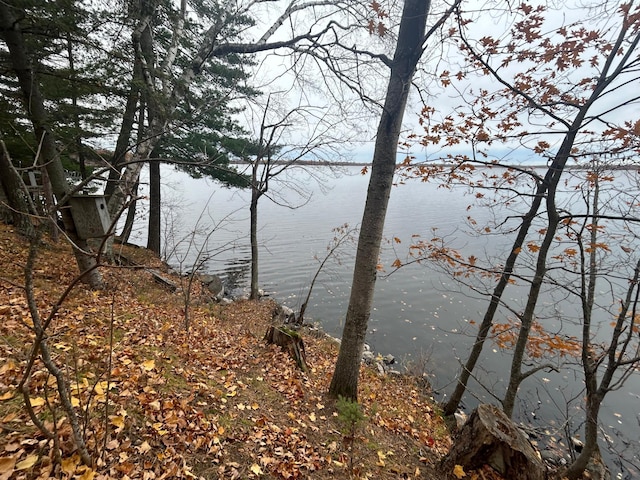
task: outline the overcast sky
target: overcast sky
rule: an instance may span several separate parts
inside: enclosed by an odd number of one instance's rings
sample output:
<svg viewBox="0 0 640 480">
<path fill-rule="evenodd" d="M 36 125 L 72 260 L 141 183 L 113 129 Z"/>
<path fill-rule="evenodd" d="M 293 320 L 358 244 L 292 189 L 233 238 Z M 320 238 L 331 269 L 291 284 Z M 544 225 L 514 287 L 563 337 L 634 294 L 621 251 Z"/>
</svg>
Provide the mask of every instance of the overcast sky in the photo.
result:
<svg viewBox="0 0 640 480">
<path fill-rule="evenodd" d="M 330 116 L 349 113 L 352 117 L 342 128 L 340 139 L 350 141 L 340 147 L 356 161 L 370 161 L 379 113 L 370 105 L 366 107 L 336 82 L 327 84 L 328 72 L 321 70 L 315 62 L 307 61 L 293 73 L 290 69 L 291 59 L 288 51 L 259 57 L 259 64 L 252 78 L 264 92 L 272 92 L 272 105 L 279 104 L 280 112 L 274 111 L 272 118 L 281 118 L 285 110 L 301 105 L 312 106 L 317 113 L 321 111 Z M 417 119 L 424 100 L 441 115 L 446 115 L 463 105 L 481 88 L 493 93 L 501 87 L 491 75 L 477 75 L 469 73 L 465 79 L 445 89 L 437 77 L 446 69 L 454 73 L 464 68 L 465 60 L 446 33 L 444 40 L 436 35 L 428 44 L 420 69 L 414 81 L 422 90 L 413 89 L 404 122 L 406 132 L 423 133 Z M 578 24 L 589 29 L 599 29 L 603 37 L 615 38 L 621 22 L 615 3 L 597 3 L 593 9 L 584 8 L 584 2 L 570 1 L 553 10 L 548 10 L 538 30 L 555 42 L 559 37 L 551 33 L 560 27 Z M 531 17 L 523 15 L 523 11 L 508 12 L 503 2 L 463 2 L 468 17 L 475 20 L 468 26 L 467 35 L 473 43 L 486 36 L 504 40 L 508 39 L 510 26 L 519 21 L 531 22 Z M 369 96 L 376 99 L 383 99 L 389 69 L 379 64 L 370 68 L 360 83 Z M 508 157 L 510 161 L 544 163 L 545 158 L 534 154 L 512 142 L 506 145 L 493 144 L 489 151 L 498 158 Z M 637 78 L 625 77 L 628 84 L 619 86 L 615 93 L 607 96 L 596 105 L 594 111 L 605 111 L 622 101 L 634 98 L 640 86 Z M 382 38 L 360 34 L 355 38 L 359 48 L 391 56 L 393 51 L 393 33 Z M 592 68 L 588 62 L 581 67 L 558 73 L 558 89 L 577 84 L 585 76 L 596 75 L 601 64 Z M 460 146 L 444 151 L 432 145 L 426 149 L 416 146 L 410 151 L 420 159 L 445 153 L 469 153 L 469 147 Z M 315 123 L 312 117 L 308 125 L 296 124 L 282 137 L 282 141 L 303 142 Z M 524 111 L 520 119 L 529 131 L 543 131 L 548 119 Z M 624 120 L 637 120 L 638 104 L 634 103 L 608 117 L 619 124 Z M 259 107 L 253 106 L 245 111 L 241 119 L 256 132 L 263 113 Z M 512 80 L 517 73 L 529 68 L 531 64 L 524 62 L 512 64 L 499 70 L 506 80 Z M 543 137 L 554 147 L 561 141 L 562 135 L 545 134 Z M 393 17 L 386 23 L 391 29 L 398 19 L 399 6 L 389 9 Z M 445 5 L 435 1 L 429 24 L 434 22 L 437 14 Z M 590 58 L 597 52 L 586 50 L 582 56 L 583 60 Z M 596 124 L 593 129 L 603 130 L 604 124 Z M 270 10 L 265 10 L 265 24 Z"/>
</svg>

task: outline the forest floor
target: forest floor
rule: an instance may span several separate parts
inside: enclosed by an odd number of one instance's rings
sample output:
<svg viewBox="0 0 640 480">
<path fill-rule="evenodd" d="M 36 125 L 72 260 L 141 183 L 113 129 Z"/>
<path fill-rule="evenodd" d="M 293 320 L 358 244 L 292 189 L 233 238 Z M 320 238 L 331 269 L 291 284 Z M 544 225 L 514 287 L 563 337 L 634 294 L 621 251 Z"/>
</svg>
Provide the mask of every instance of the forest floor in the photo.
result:
<svg viewBox="0 0 640 480">
<path fill-rule="evenodd" d="M 381 375 L 367 366 L 361 369 L 359 406 L 332 401 L 326 394 L 338 349 L 336 342 L 321 335 L 303 334 L 310 372 L 302 373 L 286 352 L 263 341 L 274 307 L 273 301 L 238 301 L 225 307 L 211 302 L 198 282 L 191 285 L 188 332 L 185 326 L 185 295 L 188 279 L 165 274 L 182 287 L 173 293 L 154 281 L 149 271 L 139 268 L 106 266 L 101 269 L 107 287 L 97 292 L 78 284 L 59 305 L 46 330 L 51 358 L 66 380 L 67 392 L 93 464 L 91 468 L 82 464 L 67 413 L 63 409 L 55 380 L 37 355 L 26 384 L 34 416 L 59 442 L 61 456 L 56 461 L 53 443 L 30 419 L 19 386 L 32 353 L 35 335 L 24 287 L 29 244 L 6 225 L 0 227 L 0 479 L 17 478 L 146 479 L 179 478 L 279 478 L 438 479 L 437 464 L 451 446 L 449 433 L 428 391 L 409 375 Z M 41 322 L 45 322 L 76 275 L 76 265 L 67 243 L 45 240 L 38 248 L 33 277 L 35 304 Z M 142 248 L 115 246 L 136 262 L 164 271 L 166 266 Z M 489 470 L 468 473 L 465 479 L 494 479 Z"/>
</svg>

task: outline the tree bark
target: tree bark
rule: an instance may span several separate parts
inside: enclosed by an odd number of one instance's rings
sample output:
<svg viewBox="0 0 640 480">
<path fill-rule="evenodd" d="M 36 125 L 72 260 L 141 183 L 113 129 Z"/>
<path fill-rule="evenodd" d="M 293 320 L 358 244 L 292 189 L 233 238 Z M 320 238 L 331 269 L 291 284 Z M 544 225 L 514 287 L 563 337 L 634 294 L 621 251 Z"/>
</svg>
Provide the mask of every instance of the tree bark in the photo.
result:
<svg viewBox="0 0 640 480">
<path fill-rule="evenodd" d="M 442 477 L 446 479 L 456 479 L 460 477 L 454 473 L 456 466 L 461 466 L 466 471 L 475 470 L 488 465 L 500 474 L 503 478 L 523 480 L 546 480 L 546 468 L 543 462 L 527 438 L 509 418 L 498 408 L 492 405 L 482 404 L 475 410 L 455 438 L 453 448 L 442 461 L 440 468 Z"/>
<path fill-rule="evenodd" d="M 139 185 L 139 180 L 134 183 L 130 195 L 130 201 L 127 207 L 127 216 L 121 233 L 120 238 L 123 243 L 127 243 L 132 232 L 137 206 L 137 200 Z M 143 126 L 145 122 L 147 107 L 143 96 L 141 96 L 140 107 L 138 113 L 138 132 L 137 145 L 141 144 L 145 130 Z M 118 174 L 118 179 L 113 184 L 114 188 L 111 192 L 108 205 L 109 211 L 112 218 L 120 214 L 120 210 L 116 210 L 117 205 L 114 202 L 112 205 L 112 197 L 117 191 L 118 195 L 122 195 L 121 186 L 121 181 Z M 114 236 L 111 236 L 106 243 L 106 248 L 109 258 L 113 258 L 112 249 Z M 124 202 L 121 208 L 125 206 Z M 126 202 L 126 197 L 123 201 Z"/>
<path fill-rule="evenodd" d="M 592 393 L 590 390 L 586 397 L 586 405 L 585 412 L 586 416 L 585 425 L 584 445 L 581 452 L 562 475 L 570 480 L 578 480 L 583 478 L 583 473 L 590 461 L 599 450 L 598 441 L 598 423 L 599 413 L 602 397 L 598 392 Z M 593 376 L 593 381 L 594 385 L 598 383 Z"/>
<path fill-rule="evenodd" d="M 137 193 L 140 184 L 136 183 L 133 188 L 131 201 L 128 206 L 127 211 L 127 216 L 120 237 L 120 241 L 123 243 L 128 243 L 132 232 L 135 219 L 137 204 Z"/>
<path fill-rule="evenodd" d="M 595 300 L 595 290 L 598 277 L 597 254 L 596 249 L 592 248 L 587 258 L 583 255 L 581 265 L 581 301 L 583 321 L 582 332 L 582 345 L 581 356 L 586 389 L 585 422 L 585 432 L 583 449 L 574 461 L 569 466 L 563 475 L 572 480 L 577 480 L 582 477 L 584 471 L 594 454 L 599 451 L 598 441 L 598 422 L 600 406 L 604 397 L 604 393 L 599 392 L 597 375 L 598 365 L 594 360 L 591 342 L 591 329 L 593 308 Z M 600 172 L 596 171 L 593 198 L 591 225 L 589 237 L 589 245 L 595 245 L 598 239 L 598 230 L 600 206 L 599 197 L 599 183 L 598 176 Z M 584 265 L 588 258 L 588 266 Z"/>
<path fill-rule="evenodd" d="M 26 187 L 20 176 L 13 166 L 9 154 L 3 141 L 0 139 L 0 180 L 2 189 L 5 193 L 13 222 L 18 231 L 23 235 L 31 239 L 35 234 L 34 226 L 29 215 L 37 214 L 31 210 L 27 196 L 28 195 Z"/>
<path fill-rule="evenodd" d="M 598 383 L 598 363 L 594 355 L 592 341 L 592 314 L 595 301 L 596 284 L 598 279 L 597 252 L 593 247 L 586 257 L 582 252 L 583 258 L 581 272 L 581 299 L 583 319 L 581 356 L 586 390 L 584 445 L 582 451 L 561 476 L 573 480 L 582 479 L 584 471 L 592 461 L 594 466 L 601 457 L 598 444 L 598 431 L 599 413 L 602 402 L 610 388 L 612 380 L 619 364 L 615 357 L 622 358 L 618 345 L 619 336 L 617 332 L 621 332 L 628 311 L 633 302 L 635 290 L 635 302 L 638 302 L 638 282 L 640 271 L 640 260 L 636 265 L 633 276 L 630 280 L 626 296 L 619 311 L 613 336 L 608 350 L 609 359 L 599 386 Z M 596 178 L 594 188 L 592 214 L 590 221 L 590 232 L 587 243 L 594 246 L 598 240 L 599 230 L 598 226 L 600 209 L 598 171 L 596 171 Z M 630 315 L 635 318 L 635 307 Z"/>
<path fill-rule="evenodd" d="M 531 327 L 535 319 L 535 310 L 539 296 L 540 290 L 546 271 L 547 258 L 559 224 L 559 217 L 556 205 L 556 190 L 559 184 L 574 145 L 576 137 L 592 104 L 598 97 L 604 87 L 601 83 L 594 91 L 590 99 L 581 108 L 572 122 L 554 159 L 545 176 L 544 182 L 547 186 L 547 196 L 546 200 L 547 212 L 547 221 L 546 230 L 539 250 L 534 274 L 527 298 L 527 303 L 521 318 L 521 325 L 512 361 L 509 384 L 502 403 L 505 413 L 510 417 L 512 416 L 517 392 L 521 383 L 528 375 L 521 371 L 526 346 Z"/>
<path fill-rule="evenodd" d="M 86 180 L 88 176 L 87 173 L 86 164 L 82 140 L 82 134 L 78 101 L 78 97 L 77 78 L 75 66 L 75 60 L 73 52 L 73 44 L 70 33 L 67 33 L 66 40 L 67 52 L 67 56 L 69 64 L 69 77 L 71 89 L 72 112 L 74 123 L 74 141 L 82 180 Z"/>
<path fill-rule="evenodd" d="M 306 373 L 308 370 L 306 359 L 306 353 L 303 340 L 298 332 L 282 326 L 270 326 L 265 335 L 264 340 L 269 344 L 275 344 L 287 351 L 296 362 L 299 368 Z"/>
<path fill-rule="evenodd" d="M 33 125 L 35 136 L 41 143 L 40 155 L 38 159 L 39 164 L 46 168 L 67 234 L 73 245 L 73 249 L 79 269 L 83 276 L 82 281 L 87 283 L 93 288 L 102 288 L 102 278 L 87 241 L 78 237 L 70 210 L 66 204 L 68 197 L 71 192 L 58 152 L 54 136 L 51 131 L 36 77 L 32 69 L 19 24 L 8 5 L 0 2 L 0 29 L 2 37 L 7 45 L 13 69 L 17 75 L 28 115 Z"/>
<path fill-rule="evenodd" d="M 328 393 L 334 397 L 341 396 L 351 400 L 357 400 L 358 377 L 366 332 L 372 304 L 383 228 L 395 170 L 399 136 L 412 78 L 421 55 L 430 3 L 424 0 L 405 0 L 396 49 L 391 65 L 391 72 L 384 105 L 378 129 L 366 202 L 359 237 L 350 298 L 339 355 Z"/>
<path fill-rule="evenodd" d="M 149 197 L 149 209 L 148 232 L 147 248 L 153 252 L 159 257 L 161 253 L 161 189 L 160 162 L 152 159 L 149 163 L 150 178 Z"/>
<path fill-rule="evenodd" d="M 472 372 L 479 358 L 492 325 L 503 294 L 508 284 L 518 257 L 533 221 L 539 209 L 546 192 L 547 186 L 544 182 L 538 185 L 534 199 L 530 208 L 524 218 L 510 252 L 499 280 L 492 293 L 489 305 L 485 313 L 469 356 L 458 377 L 455 390 L 443 407 L 443 416 L 452 416 L 458 408 Z"/>
<path fill-rule="evenodd" d="M 127 152 L 129 149 L 140 95 L 141 67 L 140 62 L 136 57 L 134 65 L 134 71 L 131 81 L 130 88 L 120 130 L 111 162 L 111 167 L 109 174 L 108 181 L 104 191 L 105 196 L 109 198 L 115 189 L 121 173 L 122 165 L 125 161 Z M 142 124 L 138 128 L 143 129 Z"/>
<path fill-rule="evenodd" d="M 133 187 L 138 184 L 139 178 L 144 162 L 151 157 L 152 153 L 168 130 L 170 119 L 162 112 L 166 112 L 166 105 L 160 108 L 160 104 L 164 99 L 160 99 L 160 92 L 155 92 L 155 72 L 153 67 L 156 62 L 156 57 L 149 20 L 153 15 L 153 2 L 143 2 L 143 6 L 151 8 L 150 13 L 146 7 L 142 13 L 139 22 L 132 35 L 132 41 L 136 54 L 136 59 L 140 66 L 140 77 L 144 82 L 145 87 L 141 91 L 142 104 L 140 108 L 140 120 L 138 124 L 138 135 L 136 148 L 132 163 L 128 163 L 109 197 L 108 207 L 111 218 L 115 218 L 122 210 L 128 198 L 132 198 Z M 148 128 L 144 128 L 144 114 L 145 108 L 148 112 Z"/>
<path fill-rule="evenodd" d="M 57 224 L 58 222 L 58 217 L 55 205 L 55 197 L 50 179 L 48 175 L 48 170 L 44 167 L 40 167 L 42 189 L 44 202 L 43 215 L 47 215 L 50 219 L 50 226 L 49 230 L 51 237 L 54 242 L 58 241 L 60 232 Z"/>
<path fill-rule="evenodd" d="M 583 120 L 584 115 L 579 115 L 572 129 L 565 137 L 563 143 L 557 153 L 554 161 L 548 171 L 544 181 L 547 185 L 547 197 L 546 201 L 547 217 L 546 231 L 539 250 L 534 274 L 529 289 L 526 306 L 520 318 L 521 324 L 513 355 L 509 383 L 502 402 L 504 411 L 510 418 L 513 414 L 517 392 L 521 383 L 529 374 L 522 372 L 522 365 L 530 332 L 535 320 L 535 310 L 540 294 L 542 284 L 547 271 L 547 260 L 559 223 L 559 217 L 556 204 L 556 190 L 561 178 L 575 140 L 577 131 Z"/>
<path fill-rule="evenodd" d="M 136 116 L 136 110 L 140 109 L 138 128 L 137 143 L 141 141 L 144 130 L 144 104 L 143 97 L 153 94 L 144 90 L 143 54 L 146 65 L 154 65 L 153 44 L 151 26 L 146 23 L 139 36 L 133 38 L 134 46 L 137 39 L 141 45 L 140 49 L 135 48 L 133 71 L 129 92 L 120 130 L 111 162 L 111 168 L 108 181 L 104 193 L 109 201 L 118 187 L 123 167 L 126 161 L 126 155 L 130 148 L 130 143 Z M 138 21 L 148 16 L 152 16 L 156 6 L 155 2 L 140 0 L 138 6 Z M 115 212 L 119 208 L 114 208 Z"/>
<path fill-rule="evenodd" d="M 257 173 L 258 165 L 254 165 L 252 169 L 252 190 L 250 208 L 250 235 L 251 257 L 250 299 L 254 300 L 258 298 L 259 265 L 259 251 L 257 235 L 258 209 L 258 202 L 261 195 L 260 188 L 257 183 Z"/>
</svg>

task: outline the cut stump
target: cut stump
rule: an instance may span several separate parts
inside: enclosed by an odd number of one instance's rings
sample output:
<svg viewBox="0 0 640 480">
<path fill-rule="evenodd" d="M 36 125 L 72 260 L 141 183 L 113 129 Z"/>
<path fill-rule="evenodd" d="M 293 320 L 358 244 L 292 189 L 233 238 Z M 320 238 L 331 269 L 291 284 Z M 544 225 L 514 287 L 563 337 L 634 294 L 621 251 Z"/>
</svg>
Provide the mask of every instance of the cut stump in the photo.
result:
<svg viewBox="0 0 640 480">
<path fill-rule="evenodd" d="M 485 404 L 480 406 L 475 410 L 456 436 L 451 450 L 441 463 L 442 472 L 444 477 L 450 479 L 461 478 L 454 474 L 454 470 L 459 471 L 459 465 L 465 471 L 476 470 L 487 464 L 506 479 L 533 480 L 543 480 L 547 478 L 546 467 L 538 454 L 524 434 L 500 409 L 494 406 Z"/>
<path fill-rule="evenodd" d="M 269 344 L 275 344 L 279 346 L 284 350 L 289 352 L 296 362 L 299 368 L 306 373 L 307 371 L 305 347 L 301 336 L 297 331 L 281 326 L 270 326 L 265 335 L 264 340 Z"/>
</svg>

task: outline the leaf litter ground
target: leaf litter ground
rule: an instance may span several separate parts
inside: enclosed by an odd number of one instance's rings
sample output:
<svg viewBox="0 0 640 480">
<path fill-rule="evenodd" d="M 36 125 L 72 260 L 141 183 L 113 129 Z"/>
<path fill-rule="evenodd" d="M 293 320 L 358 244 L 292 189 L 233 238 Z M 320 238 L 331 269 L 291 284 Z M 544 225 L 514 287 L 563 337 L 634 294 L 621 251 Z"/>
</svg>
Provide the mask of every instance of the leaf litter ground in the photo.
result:
<svg viewBox="0 0 640 480">
<path fill-rule="evenodd" d="M 48 339 L 55 361 L 67 376 L 70 398 L 79 416 L 94 466 L 83 466 L 72 439 L 70 425 L 61 408 L 55 381 L 42 364 L 37 362 L 28 386 L 36 415 L 60 437 L 61 463 L 55 464 L 50 441 L 31 423 L 16 387 L 21 379 L 34 337 L 24 293 L 24 270 L 28 245 L 7 226 L 0 226 L 0 410 L 0 478 L 158 479 L 169 478 L 303 478 L 436 479 L 435 464 L 450 447 L 450 437 L 429 396 L 410 376 L 382 376 L 363 366 L 360 397 L 364 419 L 349 435 L 334 403 L 326 394 L 338 348 L 333 341 L 320 335 L 304 334 L 310 372 L 304 375 L 279 347 L 266 345 L 262 338 L 271 320 L 274 305 L 271 301 L 237 302 L 225 307 L 210 303 L 200 284 L 193 285 L 189 333 L 184 328 L 184 295 L 154 283 L 149 272 L 139 268 L 103 267 L 107 287 L 99 292 L 76 287 L 48 327 Z M 72 253 L 65 245 L 46 242 L 41 246 L 34 278 L 39 312 L 44 317 L 76 274 Z M 167 269 L 143 248 L 117 247 L 138 263 L 158 269 Z M 491 478 L 481 472 L 466 478 Z M 174 276 L 178 285 L 185 280 Z"/>
</svg>

